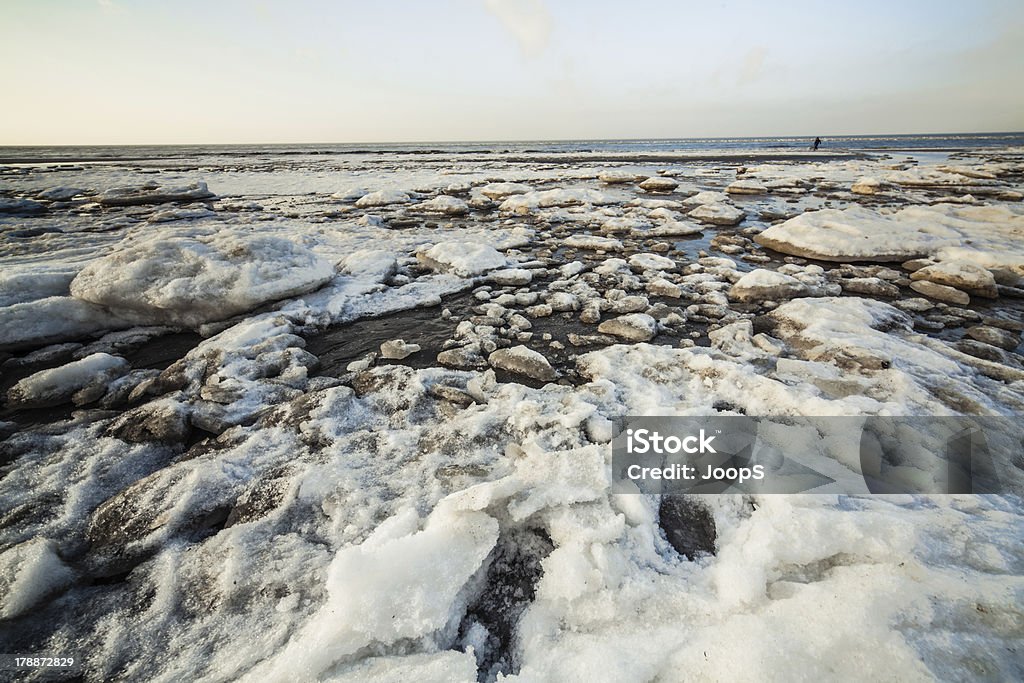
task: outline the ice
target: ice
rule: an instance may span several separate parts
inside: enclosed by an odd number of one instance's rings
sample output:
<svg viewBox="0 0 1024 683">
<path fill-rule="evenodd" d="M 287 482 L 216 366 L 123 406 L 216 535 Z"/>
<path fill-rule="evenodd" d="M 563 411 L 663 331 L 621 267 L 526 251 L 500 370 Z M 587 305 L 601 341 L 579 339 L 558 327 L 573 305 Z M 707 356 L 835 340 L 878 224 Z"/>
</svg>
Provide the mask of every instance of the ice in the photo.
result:
<svg viewBox="0 0 1024 683">
<path fill-rule="evenodd" d="M 598 174 L 598 180 L 607 184 L 622 184 L 635 183 L 644 179 L 644 176 L 627 171 L 619 170 L 607 170 Z"/>
<path fill-rule="evenodd" d="M 876 178 L 866 176 L 858 179 L 851 187 L 851 192 L 864 195 L 873 195 L 878 193 L 881 188 L 881 182 Z"/>
<path fill-rule="evenodd" d="M 648 192 L 657 193 L 669 193 L 675 191 L 679 184 L 677 181 L 669 177 L 655 177 L 648 178 L 639 184 L 640 188 Z"/>
<path fill-rule="evenodd" d="M 330 565 L 326 579 L 328 601 L 303 627 L 276 658 L 245 679 L 255 681 L 292 681 L 297 677 L 313 680 L 330 666 L 376 642 L 389 643 L 402 638 L 418 638 L 452 626 L 451 620 L 458 608 L 456 602 L 462 588 L 480 567 L 497 540 L 498 524 L 485 513 L 439 508 L 427 521 L 422 530 L 377 544 L 347 547 L 339 551 Z"/>
<path fill-rule="evenodd" d="M 388 359 L 395 359 L 400 360 L 420 351 L 421 349 L 420 345 L 407 343 L 404 339 L 394 339 L 382 343 L 380 347 L 380 352 L 381 358 Z"/>
<path fill-rule="evenodd" d="M 523 215 L 528 214 L 540 208 L 585 205 L 599 205 L 615 203 L 615 198 L 608 194 L 597 190 L 586 188 L 569 188 L 527 192 L 513 195 L 504 200 L 498 209 L 506 213 Z"/>
<path fill-rule="evenodd" d="M 532 188 L 528 185 L 520 183 L 506 182 L 499 182 L 497 183 L 490 183 L 480 188 L 480 193 L 493 200 L 503 199 L 512 195 L 523 194 L 530 192 Z"/>
<path fill-rule="evenodd" d="M 621 251 L 624 247 L 621 241 L 613 238 L 589 235 L 573 235 L 562 241 L 565 246 L 574 248 L 611 251 Z"/>
<path fill-rule="evenodd" d="M 2 599 L 0 606 L 0 617 L 11 618 L 26 612 L 48 595 L 60 590 L 73 580 L 75 574 L 57 555 L 57 544 L 50 540 L 42 538 L 36 538 L 5 549 L 0 555 L 0 595 Z"/>
<path fill-rule="evenodd" d="M 911 280 L 926 280 L 939 284 L 964 290 L 971 294 L 993 299 L 999 297 L 995 279 L 991 272 L 969 261 L 953 260 L 945 260 L 936 264 L 924 267 L 911 274 Z"/>
<path fill-rule="evenodd" d="M 493 352 L 488 356 L 488 362 L 493 367 L 510 372 L 523 375 L 541 381 L 551 381 L 557 378 L 558 374 L 552 367 L 547 359 L 540 353 L 521 345 L 506 349 L 500 349 Z"/>
<path fill-rule="evenodd" d="M 368 193 L 356 200 L 355 205 L 361 208 L 384 206 L 409 203 L 411 199 L 407 193 L 396 189 L 386 189 Z"/>
<path fill-rule="evenodd" d="M 38 268 L 29 270 L 6 272 L 0 276 L 0 308 L 19 303 L 51 297 L 51 296 L 68 295 L 70 283 L 76 274 L 76 270 L 59 268 L 51 269 Z"/>
<path fill-rule="evenodd" d="M 728 201 L 728 195 L 722 192 L 706 190 L 697 193 L 685 199 L 682 203 L 689 206 L 696 206 L 722 203 Z"/>
<path fill-rule="evenodd" d="M 469 212 L 469 207 L 466 202 L 456 197 L 445 195 L 439 195 L 431 199 L 416 206 L 416 208 L 433 213 L 439 213 L 449 215 L 463 215 Z"/>
<path fill-rule="evenodd" d="M 103 331 L 131 327 L 136 324 L 135 317 L 114 314 L 104 307 L 67 296 L 53 296 L 0 308 L 0 349 L 15 349 L 57 341 L 81 338 Z"/>
<path fill-rule="evenodd" d="M 197 207 L 186 207 L 171 209 L 167 209 L 155 212 L 148 219 L 150 223 L 159 223 L 183 220 L 193 220 L 213 217 L 217 215 L 215 211 L 202 206 Z"/>
<path fill-rule="evenodd" d="M 731 183 L 725 188 L 725 192 L 729 194 L 763 194 L 767 192 L 767 188 L 763 185 L 755 180 L 751 179 L 743 179 Z"/>
<path fill-rule="evenodd" d="M 503 269 L 492 271 L 488 276 L 488 280 L 500 286 L 521 286 L 529 284 L 532 280 L 533 274 L 530 270 L 523 268 L 503 268 Z"/>
<path fill-rule="evenodd" d="M 597 329 L 601 332 L 632 341 L 646 341 L 656 336 L 657 324 L 652 316 L 641 313 L 633 313 L 602 322 Z"/>
<path fill-rule="evenodd" d="M 959 245 L 960 232 L 937 221 L 942 215 L 927 209 L 914 207 L 902 209 L 894 214 L 882 214 L 862 207 L 850 207 L 845 209 L 827 209 L 804 213 L 767 229 L 755 237 L 755 241 L 764 246 L 793 255 L 836 261 L 902 261 L 930 254 L 945 246 Z"/>
<path fill-rule="evenodd" d="M 188 185 L 178 186 L 161 186 L 155 183 L 151 183 L 140 186 L 128 186 L 111 188 L 102 192 L 95 197 L 95 201 L 105 206 L 128 206 L 212 199 L 216 196 L 209 190 L 205 182 L 200 181 Z"/>
<path fill-rule="evenodd" d="M 6 214 L 19 215 L 30 215 L 43 213 L 47 210 L 45 205 L 37 201 L 30 199 L 16 199 L 0 198 L 0 215 Z"/>
<path fill-rule="evenodd" d="M 743 211 L 733 206 L 720 202 L 712 203 L 702 204 L 688 213 L 690 217 L 699 221 L 716 225 L 735 225 L 742 221 L 745 215 Z"/>
<path fill-rule="evenodd" d="M 141 237 L 115 249 L 112 253 L 87 265 L 72 281 L 70 289 L 75 298 L 103 306 L 119 315 L 131 318 L 142 324 L 172 324 L 194 326 L 250 310 L 262 303 L 281 299 L 315 289 L 335 276 L 334 268 L 306 248 L 290 240 L 269 236 L 243 236 L 228 231 L 209 235 L 170 237 L 163 236 Z"/>
<path fill-rule="evenodd" d="M 610 493 L 612 421 L 623 415 L 1020 415 L 1024 402 L 1013 288 L 1023 274 L 1020 207 L 1010 201 L 1024 166 L 954 157 L 949 169 L 907 172 L 924 180 L 940 172 L 945 194 L 970 180 L 973 203 L 952 205 L 927 185 L 891 184 L 869 199 L 848 192 L 858 179 L 888 177 L 898 162 L 884 157 L 760 164 L 738 174 L 770 194 L 745 200 L 753 219 L 736 230 L 705 226 L 709 240 L 655 240 L 698 228 L 682 211 L 707 204 L 731 222 L 744 217 L 722 191 L 735 165 L 668 163 L 678 195 L 645 195 L 629 184 L 603 184 L 593 161 L 533 164 L 495 154 L 446 156 L 436 164 L 387 153 L 340 157 L 277 161 L 248 173 L 245 159 L 216 159 L 219 191 L 235 200 L 196 220 L 150 221 L 165 209 L 178 218 L 200 206 L 129 209 L 49 202 L 47 215 L 8 220 L 7 227 L 32 226 L 0 246 L 0 335 L 29 349 L 49 337 L 75 343 L 2 359 L 4 368 L 81 375 L 65 360 L 140 345 L 139 354 L 175 353 L 106 383 L 104 396 L 55 423 L 0 422 L 4 468 L 0 483 L 0 598 L 8 636 L 19 649 L 58 651 L 73 642 L 86 660 L 89 680 L 464 680 L 887 679 L 1019 678 L 1020 578 L 1024 564 L 1019 497 L 709 496 L 687 503 L 704 538 L 697 549 L 684 545 L 663 498 Z M 204 340 L 188 352 L 136 328 L 93 341 L 89 335 L 139 324 L 69 294 L 72 278 L 127 250 L 183 241 L 195 248 L 166 254 L 190 287 L 193 252 L 222 237 L 244 250 L 266 239 L 288 241 L 296 250 L 261 250 L 268 279 L 287 280 L 297 253 L 325 265 L 326 283 L 198 326 Z M 815 227 L 826 204 L 847 222 L 881 223 L 862 242 L 905 242 L 905 226 L 920 226 L 936 238 L 922 261 L 902 267 L 783 264 L 749 242 L 766 223 L 804 212 Z M 135 164 L 7 175 L 15 196 L 37 197 L 44 188 L 129 186 L 152 196 Z M 996 285 L 1001 297 L 963 309 L 909 297 L 910 273 L 928 268 Z M 375 316 L 371 343 L 339 358 L 310 352 L 357 332 L 339 325 Z M 425 217 L 439 191 L 466 198 L 472 221 Z M 366 213 L 348 204 L 369 192 L 396 193 L 410 198 Z M 187 184 L 195 159 L 159 163 L 170 185 Z M 856 472 L 856 449 L 838 449 L 836 471 Z M 124 278 L 120 296 L 141 297 L 149 285 L 133 276 Z M 436 322 L 428 310 L 407 317 L 388 314 L 439 303 Z M 819 438 L 810 430 L 793 435 L 793 449 Z M 489 196 L 512 201 L 516 211 L 498 212 Z M 420 344 L 431 352 L 391 360 Z M 646 177 L 654 164 L 627 162 Z M 762 287 L 742 303 L 730 295 Z M 134 262 L 107 263 L 131 275 Z M 103 382 L 79 397 L 95 400 Z M 603 225 L 620 239 L 596 235 Z"/>
<path fill-rule="evenodd" d="M 435 270 L 452 273 L 461 277 L 471 277 L 509 265 L 509 259 L 490 246 L 479 242 L 449 241 L 435 244 L 428 248 L 417 252 L 417 257 L 422 263 Z"/>
<path fill-rule="evenodd" d="M 105 388 L 110 381 L 127 373 L 130 367 L 124 359 L 104 353 L 96 353 L 87 357 L 56 368 L 41 371 L 21 380 L 8 391 L 7 400 L 9 404 L 36 407 L 56 405 L 71 400 L 72 396 L 93 386 Z"/>
<path fill-rule="evenodd" d="M 65 186 L 57 186 L 39 192 L 36 196 L 39 199 L 50 201 L 67 201 L 78 195 L 85 194 L 86 191 L 81 188 Z"/>
<path fill-rule="evenodd" d="M 657 254 L 645 253 L 638 253 L 633 255 L 628 259 L 628 263 L 632 266 L 644 270 L 670 270 L 677 268 L 677 263 L 671 259 Z"/>
</svg>

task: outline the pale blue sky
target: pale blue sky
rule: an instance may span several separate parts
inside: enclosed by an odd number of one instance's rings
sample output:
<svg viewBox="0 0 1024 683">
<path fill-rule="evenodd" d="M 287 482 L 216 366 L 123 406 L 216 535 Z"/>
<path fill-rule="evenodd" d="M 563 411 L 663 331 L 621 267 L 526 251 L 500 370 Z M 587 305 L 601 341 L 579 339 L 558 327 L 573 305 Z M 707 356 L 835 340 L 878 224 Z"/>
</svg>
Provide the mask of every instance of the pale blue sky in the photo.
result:
<svg viewBox="0 0 1024 683">
<path fill-rule="evenodd" d="M 1024 129 L 1024 3 L 1019 0 L 812 2 L 808 0 L 710 2 L 634 0 L 380 0 L 372 2 L 137 0 L 4 0 L 0 5 L 0 60 L 6 96 L 0 110 L 0 144 L 56 144 L 484 140 L 999 131 Z"/>
</svg>

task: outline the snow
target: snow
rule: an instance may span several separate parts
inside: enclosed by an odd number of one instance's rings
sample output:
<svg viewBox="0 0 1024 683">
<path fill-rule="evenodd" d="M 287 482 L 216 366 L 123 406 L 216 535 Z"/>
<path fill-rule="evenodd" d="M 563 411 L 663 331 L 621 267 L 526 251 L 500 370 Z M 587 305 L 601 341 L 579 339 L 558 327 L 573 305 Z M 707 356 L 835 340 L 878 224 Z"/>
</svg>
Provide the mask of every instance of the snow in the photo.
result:
<svg viewBox="0 0 1024 683">
<path fill-rule="evenodd" d="M 509 259 L 490 246 L 483 243 L 459 241 L 439 242 L 417 253 L 417 258 L 430 268 L 444 272 L 449 272 L 462 277 L 471 277 L 509 265 Z"/>
<path fill-rule="evenodd" d="M 168 237 L 162 235 L 138 238 L 116 249 L 110 254 L 87 265 L 72 281 L 70 288 L 74 298 L 103 306 L 117 314 L 137 320 L 141 324 L 172 324 L 194 326 L 247 311 L 262 303 L 281 299 L 315 289 L 334 277 L 334 267 L 292 240 L 269 236 L 245 236 L 226 231 L 211 235 Z"/>
</svg>

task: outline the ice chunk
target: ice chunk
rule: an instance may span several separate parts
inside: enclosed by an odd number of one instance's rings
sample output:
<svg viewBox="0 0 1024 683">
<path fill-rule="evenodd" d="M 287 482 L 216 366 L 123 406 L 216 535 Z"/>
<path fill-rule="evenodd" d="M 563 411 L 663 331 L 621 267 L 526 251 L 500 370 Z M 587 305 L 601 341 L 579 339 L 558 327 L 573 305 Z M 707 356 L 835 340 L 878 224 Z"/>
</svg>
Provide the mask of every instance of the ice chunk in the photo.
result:
<svg viewBox="0 0 1024 683">
<path fill-rule="evenodd" d="M 626 171 L 618 170 L 606 170 L 598 174 L 598 180 L 607 184 L 625 184 L 638 182 L 644 179 L 645 176 Z"/>
<path fill-rule="evenodd" d="M 565 239 L 563 244 L 568 247 L 583 249 L 611 251 L 622 251 L 624 247 L 623 243 L 617 239 L 605 237 L 581 234 L 582 235 L 573 235 Z"/>
<path fill-rule="evenodd" d="M 170 237 L 155 235 L 133 242 L 86 266 L 71 283 L 71 293 L 75 298 L 105 306 L 119 314 L 133 317 L 141 323 L 162 323 L 194 326 L 247 311 L 261 304 L 314 290 L 335 276 L 332 265 L 295 242 L 279 237 L 225 233 L 193 237 Z"/>
<path fill-rule="evenodd" d="M 523 268 L 506 268 L 489 273 L 488 280 L 500 286 L 520 286 L 528 284 L 532 281 L 533 275 L 531 271 Z"/>
<path fill-rule="evenodd" d="M 734 300 L 744 302 L 772 300 L 776 301 L 794 298 L 807 294 L 809 290 L 807 285 L 794 277 L 775 271 L 763 269 L 755 269 L 741 277 L 732 287 L 729 292 L 729 297 Z"/>
<path fill-rule="evenodd" d="M 690 217 L 705 223 L 730 226 L 735 225 L 742 221 L 745 215 L 743 211 L 733 206 L 723 203 L 713 203 L 709 204 L 702 204 L 688 213 Z"/>
<path fill-rule="evenodd" d="M 933 265 L 927 266 L 916 271 L 911 274 L 911 280 L 927 280 L 931 282 L 966 291 L 971 294 L 987 298 L 998 298 L 998 292 L 995 279 L 991 272 L 969 261 L 957 260 L 945 260 Z"/>
<path fill-rule="evenodd" d="M 881 188 L 881 182 L 876 178 L 866 176 L 858 179 L 851 187 L 851 192 L 864 195 L 872 195 L 878 193 Z"/>
<path fill-rule="evenodd" d="M 909 207 L 892 214 L 882 214 L 859 206 L 845 209 L 825 209 L 807 212 L 767 229 L 753 239 L 758 244 L 783 253 L 830 261 L 901 261 L 927 255 L 945 246 L 958 245 L 961 234 L 950 227 L 945 227 L 935 221 L 930 213 Z"/>
<path fill-rule="evenodd" d="M 420 345 L 406 343 L 404 339 L 394 339 L 382 343 L 380 347 L 380 358 L 400 360 L 405 358 L 421 350 Z"/>
<path fill-rule="evenodd" d="M 47 209 L 45 205 L 37 201 L 30 199 L 14 199 L 0 198 L 0 214 L 27 215 L 31 215 L 45 212 Z"/>
<path fill-rule="evenodd" d="M 395 204 L 404 204 L 410 202 L 411 198 L 406 193 L 396 189 L 385 189 L 369 193 L 358 199 L 355 203 L 356 206 L 361 208 L 392 205 Z"/>
<path fill-rule="evenodd" d="M 655 254 L 647 253 L 638 253 L 631 256 L 628 261 L 631 266 L 643 270 L 670 270 L 677 267 L 677 263 L 672 259 Z"/>
<path fill-rule="evenodd" d="M 532 188 L 528 185 L 511 182 L 500 182 L 498 183 L 491 183 L 482 187 L 480 191 L 483 195 L 493 200 L 503 199 L 512 195 L 523 194 L 530 192 Z"/>
<path fill-rule="evenodd" d="M 141 186 L 117 187 L 109 189 L 99 194 L 96 198 L 97 202 L 105 206 L 126 206 L 212 199 L 216 196 L 209 190 L 205 182 L 200 181 L 188 185 L 180 186 L 162 186 L 152 183 Z"/>
<path fill-rule="evenodd" d="M 655 193 L 668 193 L 672 192 L 678 187 L 679 183 L 672 178 L 666 177 L 655 176 L 646 179 L 638 185 L 645 191 Z"/>
<path fill-rule="evenodd" d="M 43 598 L 63 588 L 71 582 L 74 576 L 73 571 L 65 565 L 57 554 L 57 545 L 51 540 L 43 538 L 35 538 L 9 548 L 0 554 L 0 592 L 3 596 L 0 617 L 7 619 L 15 617 L 30 609 Z"/>
<path fill-rule="evenodd" d="M 469 207 L 467 203 L 459 198 L 447 195 L 439 195 L 431 199 L 416 206 L 415 208 L 432 213 L 437 213 L 449 215 L 463 215 L 469 213 Z"/>
<path fill-rule="evenodd" d="M 488 361 L 492 367 L 529 377 L 541 381 L 552 381 L 557 378 L 558 374 L 543 355 L 524 346 L 511 347 L 513 348 L 496 350 L 489 355 Z"/>
<path fill-rule="evenodd" d="M 425 636 L 444 627 L 458 608 L 457 599 L 464 585 L 480 567 L 498 539 L 498 523 L 483 512 L 456 511 L 440 506 L 430 517 L 422 531 L 382 542 L 347 547 L 339 550 L 329 568 L 327 578 L 328 601 L 268 664 L 251 672 L 246 681 L 269 681 L 314 680 L 329 667 L 373 643 L 389 643 Z"/>
<path fill-rule="evenodd" d="M 616 336 L 631 341 L 648 341 L 656 335 L 657 324 L 654 318 L 649 315 L 641 313 L 635 313 L 622 316 L 602 322 L 598 328 L 599 332 Z"/>
<path fill-rule="evenodd" d="M 129 364 L 122 358 L 103 353 L 96 353 L 80 360 L 55 368 L 40 371 L 21 380 L 8 391 L 7 400 L 9 404 L 20 407 L 40 407 L 56 405 L 70 401 L 76 393 L 93 386 L 104 388 L 110 381 L 127 373 L 130 369 Z"/>
<path fill-rule="evenodd" d="M 712 191 L 701 191 L 685 199 L 682 203 L 689 206 L 696 206 L 726 202 L 728 199 L 728 195 L 722 192 Z"/>
<path fill-rule="evenodd" d="M 725 189 L 726 193 L 733 194 L 763 194 L 767 192 L 767 188 L 763 185 L 755 180 L 749 179 L 738 180 L 728 185 Z"/>
<path fill-rule="evenodd" d="M 0 309 L 0 349 L 15 349 L 42 343 L 80 338 L 98 332 L 129 327 L 136 325 L 133 317 L 113 314 L 101 306 L 67 296 L 55 296 L 42 299 L 14 304 Z"/>
<path fill-rule="evenodd" d="M 519 194 L 509 197 L 499 206 L 499 210 L 507 213 L 520 214 L 527 214 L 539 208 L 569 206 L 588 204 L 598 205 L 615 203 L 616 199 L 612 196 L 594 189 L 584 188 L 556 189 L 540 191 L 531 191 L 524 194 Z"/>
<path fill-rule="evenodd" d="M 462 241 L 450 241 L 438 243 L 416 253 L 417 259 L 426 266 L 437 271 L 453 273 L 462 277 L 470 277 L 507 266 L 509 262 L 508 258 L 489 245 L 476 242 Z"/>
</svg>

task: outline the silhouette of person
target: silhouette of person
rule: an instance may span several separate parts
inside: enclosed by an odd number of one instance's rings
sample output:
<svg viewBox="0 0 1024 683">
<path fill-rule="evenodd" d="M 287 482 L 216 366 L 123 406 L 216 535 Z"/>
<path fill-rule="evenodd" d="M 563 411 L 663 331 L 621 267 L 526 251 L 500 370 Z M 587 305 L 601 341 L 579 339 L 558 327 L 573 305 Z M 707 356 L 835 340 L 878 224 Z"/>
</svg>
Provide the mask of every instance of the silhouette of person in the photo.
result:
<svg viewBox="0 0 1024 683">
<path fill-rule="evenodd" d="M 814 141 L 812 149 L 815 151 L 817 151 L 821 143 L 821 141 L 820 137 L 816 137 Z"/>
</svg>

